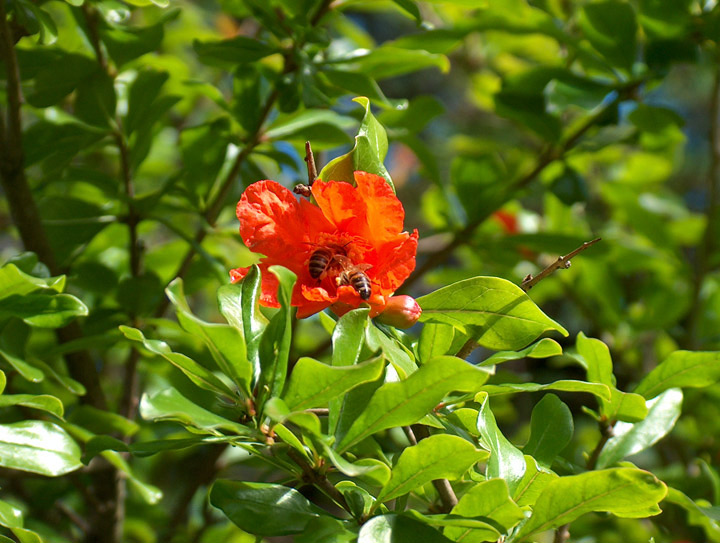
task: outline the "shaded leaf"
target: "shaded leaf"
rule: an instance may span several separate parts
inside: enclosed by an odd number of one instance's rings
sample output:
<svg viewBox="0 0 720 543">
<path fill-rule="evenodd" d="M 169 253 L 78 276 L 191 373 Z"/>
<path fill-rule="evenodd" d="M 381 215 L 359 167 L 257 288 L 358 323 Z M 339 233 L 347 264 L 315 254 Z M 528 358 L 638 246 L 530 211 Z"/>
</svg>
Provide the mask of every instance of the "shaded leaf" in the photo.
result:
<svg viewBox="0 0 720 543">
<path fill-rule="evenodd" d="M 542 467 L 550 467 L 555 458 L 572 439 L 574 428 L 572 414 L 566 404 L 553 394 L 546 394 L 535 406 L 532 412 L 530 426 L 530 436 L 527 443 L 523 449 L 523 453 L 532 456 Z"/>
<path fill-rule="evenodd" d="M 709 386 L 720 380 L 720 352 L 705 352 L 675 351 L 656 367 L 639 383 L 634 392 L 650 399 L 671 388 L 693 388 Z"/>
</svg>

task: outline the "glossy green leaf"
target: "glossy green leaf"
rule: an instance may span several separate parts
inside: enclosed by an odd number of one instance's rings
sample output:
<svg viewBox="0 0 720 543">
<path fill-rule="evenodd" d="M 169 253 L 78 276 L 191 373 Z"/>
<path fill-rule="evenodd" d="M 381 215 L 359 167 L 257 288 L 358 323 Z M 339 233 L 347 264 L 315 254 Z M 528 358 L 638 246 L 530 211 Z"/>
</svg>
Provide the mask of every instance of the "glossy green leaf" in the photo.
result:
<svg viewBox="0 0 720 543">
<path fill-rule="evenodd" d="M 718 509 L 699 506 L 695 501 L 679 490 L 675 488 L 669 487 L 665 501 L 682 507 L 688 513 L 688 524 L 701 527 L 704 530 L 708 540 L 714 542 L 720 540 L 720 526 L 718 523 L 719 518 L 717 513 L 713 514 L 712 509 Z"/>
<path fill-rule="evenodd" d="M 391 187 L 395 191 L 391 178 L 384 165 L 384 161 L 387 154 L 388 146 L 387 135 L 385 129 L 372 113 L 370 102 L 366 97 L 358 97 L 353 100 L 364 107 L 365 113 L 356 137 L 355 147 L 353 153 L 353 166 L 355 170 L 363 171 L 384 177 Z"/>
<path fill-rule="evenodd" d="M 10 504 L 4 501 L 0 501 L 0 525 L 10 528 L 21 528 L 23 525 L 23 516 L 22 511 L 16 508 Z"/>
<path fill-rule="evenodd" d="M 451 510 L 451 514 L 466 517 L 479 518 L 486 517 L 504 529 L 503 533 L 507 533 L 509 529 L 525 517 L 523 512 L 510 498 L 507 483 L 501 479 L 491 479 L 475 485 L 461 497 L 456 506 Z M 465 543 L 478 543 L 486 541 L 496 541 L 500 538 L 497 530 L 461 528 L 453 527 L 446 527 L 443 533 L 454 541 L 461 541 Z"/>
<path fill-rule="evenodd" d="M 82 301 L 70 294 L 51 294 L 44 292 L 34 292 L 23 295 L 12 295 L 3 299 L 0 308 L 0 318 L 7 317 L 16 317 L 33 326 L 44 328 L 61 328 L 76 318 L 88 315 L 88 309 Z"/>
<path fill-rule="evenodd" d="M 383 488 L 377 498 L 379 502 L 387 501 L 405 494 L 426 483 L 436 479 L 456 480 L 461 478 L 466 471 L 476 463 L 485 459 L 489 456 L 487 452 L 476 449 L 472 443 L 457 436 L 437 434 L 422 440 L 416 445 L 407 448 L 402 452 L 393 468 L 390 480 Z"/>
<path fill-rule="evenodd" d="M 375 358 L 362 363 L 349 366 L 330 366 L 310 358 L 302 357 L 298 361 L 293 369 L 285 394 L 283 398 L 289 409 L 295 411 L 326 406 L 330 400 L 334 399 L 361 384 L 369 381 L 373 381 L 379 378 L 385 366 L 385 359 L 381 357 Z"/>
<path fill-rule="evenodd" d="M 0 300 L 15 294 L 20 295 L 27 294 L 35 290 L 42 289 L 52 289 L 59 293 L 64 290 L 66 279 L 64 275 L 55 277 L 43 278 L 35 277 L 24 272 L 12 263 L 8 263 L 0 268 Z"/>
<path fill-rule="evenodd" d="M 597 468 L 603 468 L 609 466 L 620 460 L 649 448 L 671 431 L 681 413 L 683 396 L 682 391 L 678 389 L 669 389 L 652 399 L 647 401 L 648 416 L 642 421 L 635 423 L 618 422 L 613 428 L 613 436 L 607 442 L 603 448 L 598 459 Z"/>
<path fill-rule="evenodd" d="M 341 317 L 337 322 L 332 334 L 332 342 L 333 346 L 332 361 L 332 366 L 347 366 L 357 363 L 364 340 L 365 331 L 370 321 L 368 320 L 369 309 L 364 308 L 360 308 L 348 312 Z"/>
<path fill-rule="evenodd" d="M 138 423 L 114 412 L 100 409 L 87 404 L 83 404 L 73 409 L 68 418 L 69 422 L 88 430 L 96 434 L 111 434 L 129 437 L 135 435 L 141 427 Z"/>
<path fill-rule="evenodd" d="M 530 455 L 543 467 L 550 467 L 555 458 L 572 439 L 574 428 L 573 418 L 569 408 L 555 394 L 546 394 L 535 406 L 532 412 L 530 426 L 530 436 L 523 450 L 523 454 Z"/>
<path fill-rule="evenodd" d="M 548 358 L 552 356 L 558 356 L 562 354 L 562 347 L 554 340 L 550 338 L 544 338 L 539 341 L 519 351 L 502 351 L 495 353 L 480 363 L 481 366 L 486 366 L 499 364 L 507 361 L 516 360 L 524 358 L 536 358 L 534 359 Z"/>
<path fill-rule="evenodd" d="M 53 477 L 65 474 L 82 467 L 80 460 L 81 452 L 79 447 L 66 431 L 53 423 L 42 421 L 24 421 L 15 423 L 0 425 L 0 465 L 6 468 L 31 472 Z"/>
<path fill-rule="evenodd" d="M 369 324 L 368 309 L 360 308 L 348 312 L 339 319 L 332 331 L 332 341 L 333 345 L 332 360 L 332 366 L 344 366 L 356 363 L 364 343 L 365 333 Z M 348 399 L 348 397 L 331 399 L 329 403 L 328 426 L 328 433 L 333 434 L 337 428 L 338 420 L 344 404 Z"/>
<path fill-rule="evenodd" d="M 539 466 L 532 456 L 525 455 L 526 468 L 523 476 L 518 482 L 512 496 L 514 501 L 518 506 L 533 505 L 547 484 L 558 477 L 555 473 Z"/>
<path fill-rule="evenodd" d="M 184 296 L 182 280 L 178 278 L 169 284 L 166 290 L 167 295 L 176 308 L 178 320 L 182 327 L 188 332 L 202 339 L 210 351 L 219 368 L 248 396 L 250 395 L 250 385 L 252 377 L 252 367 L 246 355 L 244 338 L 235 327 L 219 324 L 208 323 L 198 318 L 191 311 Z"/>
<path fill-rule="evenodd" d="M 249 533 L 266 536 L 275 536 L 299 533 L 303 532 L 310 521 L 328 514 L 313 504 L 295 489 L 276 484 L 243 482 L 219 479 L 212 485 L 209 495 L 210 503 L 221 510 L 235 524 L 243 530 Z"/>
<path fill-rule="evenodd" d="M 190 401 L 173 388 L 167 388 L 153 394 L 143 394 L 140 401 L 140 415 L 146 420 L 173 420 L 195 429 L 218 436 L 222 435 L 220 430 L 228 431 L 238 435 L 247 435 L 252 432 L 249 428 L 220 416 L 205 409 Z"/>
<path fill-rule="evenodd" d="M 609 0 L 588 4 L 583 7 L 579 21 L 581 29 L 594 48 L 612 63 L 630 71 L 637 55 L 637 23 L 635 13 L 630 4 L 616 0 Z"/>
<path fill-rule="evenodd" d="M 371 323 L 366 330 L 365 338 L 367 347 L 374 352 L 381 352 L 392 365 L 400 377 L 403 378 L 414 372 L 417 368 L 413 355 L 404 345 L 395 338 Z"/>
<path fill-rule="evenodd" d="M 487 478 L 500 478 L 505 480 L 511 492 L 515 491 L 525 472 L 526 463 L 522 452 L 509 441 L 498 428 L 494 415 L 490 409 L 489 398 L 486 393 L 481 392 L 475 399 L 481 404 L 477 421 L 477 428 L 481 436 L 483 445 L 490 450 L 491 455 L 487 465 L 486 474 Z"/>
<path fill-rule="evenodd" d="M 64 412 L 64 407 L 61 401 L 54 396 L 48 395 L 16 394 L 11 395 L 0 395 L 0 408 L 11 406 L 20 406 L 45 411 L 54 415 L 62 419 Z"/>
<path fill-rule="evenodd" d="M 650 399 L 671 388 L 694 388 L 710 386 L 720 380 L 720 352 L 694 352 L 681 350 L 672 353 L 666 359 L 643 378 L 634 391 L 647 399 Z"/>
<path fill-rule="evenodd" d="M 334 466 L 342 473 L 350 477 L 357 477 L 362 480 L 369 481 L 374 486 L 384 486 L 390 480 L 391 474 L 391 470 L 389 466 L 381 461 L 373 458 L 365 458 L 352 462 L 345 459 L 342 455 L 335 451 L 325 444 L 323 444 L 323 452 Z"/>
<path fill-rule="evenodd" d="M 286 268 L 279 266 L 271 266 L 269 271 L 275 275 L 279 281 L 278 298 L 281 308 L 270 321 L 260 341 L 259 352 L 261 371 L 258 382 L 260 393 L 257 403 L 260 407 L 267 399 L 282 394 L 287 374 L 289 353 L 292 334 L 292 317 L 293 311 L 291 305 L 292 290 L 296 280 L 296 275 Z"/>
<path fill-rule="evenodd" d="M 426 323 L 423 327 L 419 340 L 418 347 L 418 352 L 419 360 L 423 362 L 435 357 L 451 354 L 450 349 L 453 343 L 454 333 L 454 328 L 448 325 L 432 323 Z"/>
<path fill-rule="evenodd" d="M 374 517 L 363 524 L 358 535 L 358 543 L 390 543 L 410 541 L 416 541 L 426 543 L 447 543 L 451 541 L 431 527 L 408 516 L 398 515 L 383 515 Z"/>
<path fill-rule="evenodd" d="M 623 518 L 634 518 L 652 516 L 650 512 L 667 495 L 667 488 L 664 483 L 648 472 L 633 468 L 616 468 L 589 472 L 578 475 L 563 477 L 550 481 L 538 498 L 530 518 L 517 534 L 518 539 L 528 535 L 548 530 L 573 521 L 585 513 L 594 512 L 607 512 Z M 654 514 L 660 513 L 657 508 Z"/>
<path fill-rule="evenodd" d="M 261 272 L 257 266 L 252 266 L 240 284 L 223 285 L 218 291 L 218 301 L 221 312 L 228 322 L 242 333 L 245 339 L 248 359 L 254 367 L 253 384 L 258 380 L 260 373 L 259 346 L 262 335 L 267 326 L 268 321 L 257 308 L 261 291 Z"/>
<path fill-rule="evenodd" d="M 611 399 L 600 399 L 600 412 L 610 420 L 619 420 L 629 422 L 641 421 L 646 415 L 647 411 L 643 398 L 635 393 L 624 393 L 615 387 L 616 380 L 612 370 L 612 362 L 607 345 L 601 341 L 593 338 L 588 338 L 581 331 L 577 337 L 577 350 L 587 371 L 588 378 L 591 382 L 604 384 L 610 389 Z"/>
<path fill-rule="evenodd" d="M 474 277 L 439 289 L 416 300 L 423 310 L 420 320 L 424 322 L 440 323 L 451 325 L 464 334 L 471 336 L 482 346 L 492 349 L 516 350 L 524 347 L 547 331 L 555 330 L 566 336 L 568 332 L 560 325 L 545 315 L 520 288 L 506 280 L 494 277 Z"/>
<path fill-rule="evenodd" d="M 223 381 L 208 370 L 187 356 L 180 353 L 173 352 L 169 345 L 163 341 L 146 339 L 140 330 L 125 326 L 120 326 L 120 331 L 129 339 L 133 341 L 141 342 L 143 346 L 153 353 L 161 356 L 178 368 L 196 385 L 201 388 L 211 391 L 225 398 L 229 401 L 235 401 L 236 395 Z"/>
<path fill-rule="evenodd" d="M 584 381 L 566 380 L 562 380 L 547 384 L 527 383 L 512 383 L 497 385 L 485 385 L 481 389 L 492 396 L 496 395 L 511 394 L 522 392 L 534 392 L 544 390 L 551 390 L 567 392 L 584 392 L 592 394 L 601 399 L 610 399 L 610 389 L 605 385 L 597 383 L 589 383 Z"/>
<path fill-rule="evenodd" d="M 39 382 L 43 380 L 45 376 L 44 372 L 38 368 L 35 367 L 24 360 L 12 354 L 6 350 L 0 348 L 0 358 L 4 359 L 7 363 L 25 379 L 31 382 Z"/>
<path fill-rule="evenodd" d="M 415 423 L 434 408 L 441 399 L 450 391 L 461 391 L 470 392 L 477 391 L 489 377 L 488 373 L 454 357 L 439 357 L 429 361 L 402 381 L 386 383 L 377 389 L 364 409 L 356 418 L 336 447 L 342 452 L 351 446 L 378 431 L 395 426 L 401 426 Z"/>
</svg>

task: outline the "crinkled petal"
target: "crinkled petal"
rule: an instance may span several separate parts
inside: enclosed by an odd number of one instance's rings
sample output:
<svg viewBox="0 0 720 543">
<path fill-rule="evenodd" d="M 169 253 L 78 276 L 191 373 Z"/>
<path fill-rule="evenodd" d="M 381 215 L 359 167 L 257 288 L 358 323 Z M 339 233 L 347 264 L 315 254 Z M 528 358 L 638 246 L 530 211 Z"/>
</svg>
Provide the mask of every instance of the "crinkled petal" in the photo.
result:
<svg viewBox="0 0 720 543">
<path fill-rule="evenodd" d="M 240 234 L 247 247 L 251 250 L 282 261 L 288 267 L 287 260 L 304 260 L 308 242 L 319 233 L 332 231 L 333 227 L 325 218 L 319 208 L 304 200 L 298 201 L 293 193 L 274 181 L 264 180 L 252 184 L 244 192 L 236 208 L 236 213 L 240 223 Z"/>
<path fill-rule="evenodd" d="M 313 185 L 313 194 L 324 215 L 338 230 L 366 239 L 376 248 L 394 238 L 403 229 L 404 213 L 402 205 L 384 178 L 364 172 L 355 172 L 357 187 L 341 182 L 328 182 L 316 181 Z"/>
<path fill-rule="evenodd" d="M 374 270 L 375 281 L 379 282 L 381 291 L 385 294 L 390 294 L 396 291 L 409 276 L 414 269 L 416 264 L 415 257 L 417 251 L 418 235 L 417 229 L 411 235 L 405 233 L 397 237 L 395 241 L 387 244 L 379 250 L 378 264 Z"/>
</svg>

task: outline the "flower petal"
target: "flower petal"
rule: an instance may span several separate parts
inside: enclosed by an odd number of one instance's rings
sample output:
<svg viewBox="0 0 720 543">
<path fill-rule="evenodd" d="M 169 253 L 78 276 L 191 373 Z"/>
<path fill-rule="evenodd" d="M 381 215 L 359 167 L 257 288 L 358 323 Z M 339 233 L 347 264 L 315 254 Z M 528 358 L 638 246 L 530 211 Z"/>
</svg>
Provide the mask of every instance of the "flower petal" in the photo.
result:
<svg viewBox="0 0 720 543">
<path fill-rule="evenodd" d="M 293 193 L 274 181 L 265 180 L 251 184 L 244 192 L 237 206 L 236 212 L 240 223 L 240 234 L 247 247 L 251 250 L 276 259 L 291 260 L 305 259 L 305 253 L 308 249 L 306 243 L 312 241 L 311 237 L 322 231 L 332 231 L 333 227 L 325 218 L 320 209 L 305 200 L 298 201 Z M 287 262 L 282 262 L 286 267 L 290 267 Z"/>
<path fill-rule="evenodd" d="M 415 257 L 417 251 L 418 233 L 415 229 L 411 235 L 405 233 L 396 237 L 396 241 L 384 245 L 379 252 L 378 264 L 373 271 L 374 280 L 379 283 L 380 288 L 383 293 L 388 295 L 396 291 L 414 270 L 416 262 Z"/>
</svg>

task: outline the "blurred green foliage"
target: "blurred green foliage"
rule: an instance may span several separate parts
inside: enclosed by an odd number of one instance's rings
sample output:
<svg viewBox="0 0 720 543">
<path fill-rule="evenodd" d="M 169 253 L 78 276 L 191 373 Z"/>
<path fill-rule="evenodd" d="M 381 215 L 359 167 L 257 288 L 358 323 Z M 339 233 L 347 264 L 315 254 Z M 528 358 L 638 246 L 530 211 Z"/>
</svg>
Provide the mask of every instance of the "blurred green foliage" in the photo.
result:
<svg viewBox="0 0 720 543">
<path fill-rule="evenodd" d="M 696 0 L 387 0 L 220 0 L 216 2 L 168 2 L 164 0 L 3 0 L 0 6 L 0 337 L 0 541 L 113 542 L 390 541 L 566 541 L 609 543 L 620 541 L 720 541 L 720 187 L 720 6 Z M 288 310 L 257 308 L 259 276 L 229 286 L 228 270 L 259 261 L 241 242 L 233 210 L 245 187 L 260 179 L 274 179 L 288 187 L 307 182 L 304 142 L 311 141 L 321 180 L 351 180 L 354 168 L 385 176 L 405 206 L 405 229 L 421 231 L 416 270 L 403 287 L 425 309 L 420 324 L 405 333 L 371 321 L 363 308 L 337 319 L 325 313 L 298 322 Z M 525 294 L 517 285 L 596 236 L 603 238 Z M 293 279 L 279 271 L 285 293 Z"/>
</svg>

